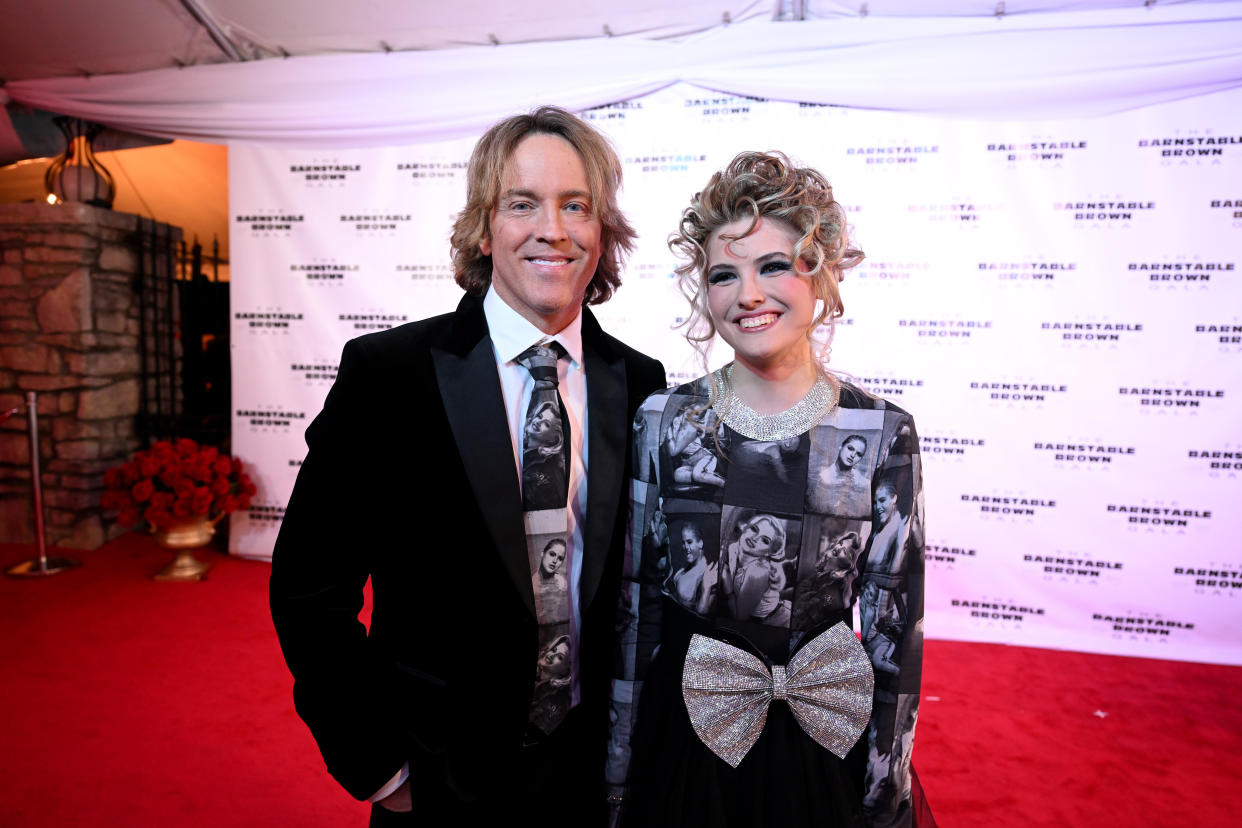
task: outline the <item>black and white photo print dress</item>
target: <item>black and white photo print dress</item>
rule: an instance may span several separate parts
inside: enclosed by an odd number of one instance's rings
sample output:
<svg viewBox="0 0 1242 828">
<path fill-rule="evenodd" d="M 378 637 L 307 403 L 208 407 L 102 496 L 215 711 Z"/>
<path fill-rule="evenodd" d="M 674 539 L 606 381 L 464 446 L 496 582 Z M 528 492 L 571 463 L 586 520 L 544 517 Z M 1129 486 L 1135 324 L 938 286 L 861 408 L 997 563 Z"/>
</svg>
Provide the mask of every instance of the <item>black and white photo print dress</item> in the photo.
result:
<svg viewBox="0 0 1242 828">
<path fill-rule="evenodd" d="M 921 669 L 924 567 L 920 457 L 913 419 L 899 408 L 842 383 L 838 403 L 796 432 L 773 440 L 749 439 L 731 428 L 710 405 L 710 382 L 721 382 L 720 373 L 648 397 L 636 416 L 630 532 L 618 619 L 620 646 L 612 692 L 613 720 L 606 776 L 615 793 L 623 792 L 622 820 L 626 826 L 782 826 L 911 826 L 911 748 L 917 715 Z M 684 688 L 691 641 L 722 642 L 758 659 L 773 676 L 792 669 L 801 647 L 842 622 L 862 634 L 858 658 L 867 672 L 870 715 L 863 709 L 838 756 L 811 737 L 787 702 L 771 700 L 757 740 L 747 749 L 713 751 L 695 729 Z M 847 645 L 859 646 L 852 630 Z"/>
</svg>

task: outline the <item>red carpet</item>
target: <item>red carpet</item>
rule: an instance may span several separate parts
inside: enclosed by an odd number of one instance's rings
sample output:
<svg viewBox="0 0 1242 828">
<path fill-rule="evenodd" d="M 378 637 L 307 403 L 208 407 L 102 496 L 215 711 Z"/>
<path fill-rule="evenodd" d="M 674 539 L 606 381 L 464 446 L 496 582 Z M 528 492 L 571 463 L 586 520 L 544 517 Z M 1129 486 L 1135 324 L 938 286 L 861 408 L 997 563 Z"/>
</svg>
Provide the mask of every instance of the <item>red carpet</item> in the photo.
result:
<svg viewBox="0 0 1242 828">
<path fill-rule="evenodd" d="M 310 736 L 293 712 L 287 676 L 265 606 L 268 565 L 203 552 L 214 565 L 205 583 L 162 583 L 150 579 L 171 557 L 146 536 L 131 534 L 93 552 L 56 552 L 85 562 L 79 569 L 41 580 L 0 579 L 0 640 L 4 649 L 0 679 L 0 824 L 9 828 L 56 826 L 364 826 L 368 806 L 351 801 L 326 774 Z M 937 819 L 944 828 L 1015 826 L 1233 826 L 1238 820 L 1234 805 L 1242 780 L 1242 669 L 990 645 L 928 641 L 923 703 L 914 758 Z M 0 565 L 32 557 L 31 548 L 0 544 Z"/>
</svg>

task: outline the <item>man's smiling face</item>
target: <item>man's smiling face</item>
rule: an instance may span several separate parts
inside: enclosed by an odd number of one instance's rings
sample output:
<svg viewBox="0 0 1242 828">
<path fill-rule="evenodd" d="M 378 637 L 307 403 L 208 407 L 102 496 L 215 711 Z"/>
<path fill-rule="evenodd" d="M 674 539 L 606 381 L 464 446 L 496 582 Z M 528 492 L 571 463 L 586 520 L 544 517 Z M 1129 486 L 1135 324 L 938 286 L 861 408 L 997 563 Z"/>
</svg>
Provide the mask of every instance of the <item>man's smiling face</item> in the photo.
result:
<svg viewBox="0 0 1242 828">
<path fill-rule="evenodd" d="M 492 256 L 492 287 L 507 304 L 545 333 L 557 333 L 575 319 L 602 253 L 601 224 L 596 214 L 583 162 L 574 146 L 559 136 L 535 132 L 521 140 L 506 166 L 498 202 L 489 215 L 490 236 L 480 244 L 482 254 Z"/>
</svg>

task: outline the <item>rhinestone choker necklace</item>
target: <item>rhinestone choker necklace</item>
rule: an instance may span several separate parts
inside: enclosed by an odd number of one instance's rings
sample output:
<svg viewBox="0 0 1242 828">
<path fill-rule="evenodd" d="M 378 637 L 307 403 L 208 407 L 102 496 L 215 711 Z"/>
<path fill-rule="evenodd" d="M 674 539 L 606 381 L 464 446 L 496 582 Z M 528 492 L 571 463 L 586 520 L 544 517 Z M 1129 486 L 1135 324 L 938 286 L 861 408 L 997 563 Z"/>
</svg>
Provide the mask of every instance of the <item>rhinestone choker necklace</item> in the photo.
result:
<svg viewBox="0 0 1242 828">
<path fill-rule="evenodd" d="M 713 409 L 719 418 L 736 432 L 750 439 L 768 442 L 787 439 L 807 432 L 822 419 L 824 415 L 838 404 L 838 391 L 821 372 L 816 381 L 804 397 L 790 408 L 772 415 L 760 415 L 738 397 L 732 383 L 733 362 L 712 373 L 714 397 Z"/>
</svg>

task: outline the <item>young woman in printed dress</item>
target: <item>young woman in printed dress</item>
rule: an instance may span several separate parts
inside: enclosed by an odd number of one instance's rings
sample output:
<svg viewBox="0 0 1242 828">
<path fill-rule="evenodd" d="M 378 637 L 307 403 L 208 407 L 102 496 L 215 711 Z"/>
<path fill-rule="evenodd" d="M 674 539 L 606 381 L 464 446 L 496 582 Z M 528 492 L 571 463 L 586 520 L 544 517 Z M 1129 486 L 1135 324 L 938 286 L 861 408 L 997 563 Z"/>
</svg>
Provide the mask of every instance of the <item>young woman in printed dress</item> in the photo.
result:
<svg viewBox="0 0 1242 828">
<path fill-rule="evenodd" d="M 635 457 L 656 460 L 635 465 L 631 504 L 633 533 L 623 575 L 618 672 L 613 685 L 614 724 L 607 767 L 614 817 L 628 827 L 724 828 L 933 825 L 910 763 L 919 694 L 924 580 L 920 457 L 910 414 L 829 372 L 826 363 L 833 322 L 843 312 L 838 282 L 863 256 L 849 244 L 845 216 L 824 176 L 777 153 L 739 154 L 693 198 L 670 245 L 687 260 L 678 271 L 692 308 L 687 337 L 702 350 L 718 335 L 733 351 L 733 362 L 692 382 L 650 396 L 637 415 Z M 686 445 L 713 456 L 711 485 L 686 486 Z M 712 561 L 713 583 L 686 590 L 675 573 L 694 571 L 700 560 Z M 652 534 L 651 526 L 694 526 L 695 544 L 669 542 L 670 531 Z M 864 620 L 862 641 L 853 633 L 855 604 Z M 658 439 L 672 429 L 682 436 L 676 441 Z"/>
</svg>

